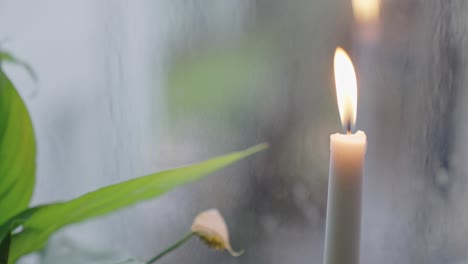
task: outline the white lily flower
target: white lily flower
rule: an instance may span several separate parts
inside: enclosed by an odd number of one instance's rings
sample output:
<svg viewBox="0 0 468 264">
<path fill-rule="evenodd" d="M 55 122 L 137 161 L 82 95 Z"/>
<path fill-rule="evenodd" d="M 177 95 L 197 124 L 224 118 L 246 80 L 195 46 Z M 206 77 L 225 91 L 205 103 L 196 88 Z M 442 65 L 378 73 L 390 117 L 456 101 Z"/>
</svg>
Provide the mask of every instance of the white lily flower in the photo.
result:
<svg viewBox="0 0 468 264">
<path fill-rule="evenodd" d="M 224 219 L 220 213 L 217 209 L 209 209 L 211 210 L 204 211 L 198 214 L 194 220 L 193 225 L 192 223 L 191 231 L 199 236 L 208 246 L 217 250 L 222 250 L 226 249 L 232 256 L 239 256 L 243 254 L 243 251 L 237 252 L 233 250 L 230 244 L 229 237 L 229 233 Z"/>
</svg>

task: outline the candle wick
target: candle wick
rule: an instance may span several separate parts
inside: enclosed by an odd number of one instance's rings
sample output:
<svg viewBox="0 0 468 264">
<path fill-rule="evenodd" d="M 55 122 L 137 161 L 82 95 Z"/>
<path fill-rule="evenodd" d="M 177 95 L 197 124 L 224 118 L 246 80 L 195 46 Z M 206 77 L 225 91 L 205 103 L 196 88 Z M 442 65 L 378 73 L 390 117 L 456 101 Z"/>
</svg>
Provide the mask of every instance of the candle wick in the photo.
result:
<svg viewBox="0 0 468 264">
<path fill-rule="evenodd" d="M 352 121 L 347 121 L 346 126 L 347 133 L 348 135 L 352 133 L 351 122 Z"/>
</svg>

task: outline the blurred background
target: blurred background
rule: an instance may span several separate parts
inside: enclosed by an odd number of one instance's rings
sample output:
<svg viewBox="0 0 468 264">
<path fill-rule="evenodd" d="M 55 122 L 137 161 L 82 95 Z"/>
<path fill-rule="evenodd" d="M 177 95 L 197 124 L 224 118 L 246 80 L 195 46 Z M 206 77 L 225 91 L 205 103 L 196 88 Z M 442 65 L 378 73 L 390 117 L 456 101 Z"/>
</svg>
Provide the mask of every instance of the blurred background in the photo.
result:
<svg viewBox="0 0 468 264">
<path fill-rule="evenodd" d="M 19 263 L 108 263 L 131 256 L 146 260 L 180 238 L 189 228 L 193 217 L 201 210 L 218 207 L 228 222 L 234 249 L 246 249 L 246 254 L 239 258 L 211 251 L 195 239 L 159 262 L 164 263 L 322 263 L 328 174 L 329 135 L 342 130 L 334 90 L 332 60 L 336 45 L 344 46 L 350 53 L 357 71 L 359 91 L 357 127 L 368 134 L 368 149 L 364 181 L 361 254 L 362 263 L 461 263 L 468 263 L 468 188 L 466 159 L 468 155 L 467 56 L 468 3 L 463 0 L 324 0 L 302 1 L 260 0 L 163 0 L 113 1 L 0 0 L 0 46 L 31 63 L 40 80 L 36 85 L 21 68 L 4 67 L 30 108 L 38 144 L 37 184 L 32 203 L 37 204 L 72 198 L 105 185 L 201 160 L 266 141 L 272 146 L 268 151 L 216 173 L 197 183 L 177 189 L 157 200 L 146 202 L 111 215 L 67 228 L 54 236 L 42 252 L 22 259 Z"/>
</svg>

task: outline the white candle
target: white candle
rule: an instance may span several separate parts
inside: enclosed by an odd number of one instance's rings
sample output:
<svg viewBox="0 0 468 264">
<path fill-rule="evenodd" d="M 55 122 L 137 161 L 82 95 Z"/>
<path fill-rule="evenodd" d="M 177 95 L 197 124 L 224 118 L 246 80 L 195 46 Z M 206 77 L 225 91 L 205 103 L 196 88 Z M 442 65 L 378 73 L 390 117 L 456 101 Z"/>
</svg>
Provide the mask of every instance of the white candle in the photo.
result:
<svg viewBox="0 0 468 264">
<path fill-rule="evenodd" d="M 339 110 L 342 123 L 348 134 L 333 134 L 330 138 L 330 164 L 327 211 L 324 264 L 359 264 L 361 205 L 361 192 L 364 158 L 366 150 L 366 134 L 361 131 L 351 134 L 352 127 L 356 121 L 357 99 L 357 88 L 356 77 L 352 63 L 349 57 L 343 49 L 337 48 L 334 59 L 335 77 Z"/>
</svg>

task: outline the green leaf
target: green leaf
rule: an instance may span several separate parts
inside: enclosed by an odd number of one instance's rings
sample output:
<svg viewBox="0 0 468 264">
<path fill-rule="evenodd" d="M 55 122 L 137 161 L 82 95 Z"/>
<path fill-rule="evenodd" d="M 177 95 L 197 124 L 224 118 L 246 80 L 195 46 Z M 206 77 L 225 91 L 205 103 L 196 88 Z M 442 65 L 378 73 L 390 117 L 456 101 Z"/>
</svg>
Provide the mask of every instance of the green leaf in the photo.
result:
<svg viewBox="0 0 468 264">
<path fill-rule="evenodd" d="M 37 81 L 37 75 L 33 69 L 29 64 L 22 60 L 16 57 L 10 53 L 4 51 L 0 51 L 0 63 L 3 61 L 15 64 L 24 68 L 34 81 Z"/>
<path fill-rule="evenodd" d="M 245 150 L 214 158 L 197 164 L 152 174 L 103 188 L 72 200 L 71 201 L 31 208 L 21 213 L 0 227 L 0 239 L 13 229 L 22 226 L 22 232 L 13 235 L 10 253 L 10 263 L 14 263 L 19 257 L 43 248 L 49 237 L 56 231 L 67 225 L 85 220 L 112 212 L 144 200 L 156 197 L 180 185 L 195 181 L 204 176 L 255 153 L 267 148 L 267 144 L 261 144 Z"/>
<path fill-rule="evenodd" d="M 32 195 L 35 182 L 35 170 L 36 148 L 32 124 L 30 117 L 24 103 L 11 82 L 0 68 L 0 184 L 0 224 L 2 224 L 10 218 L 27 208 Z"/>
<path fill-rule="evenodd" d="M 11 233 L 8 233 L 7 235 L 0 244 L 0 264 L 8 264 L 9 253 L 11 241 Z"/>
</svg>

